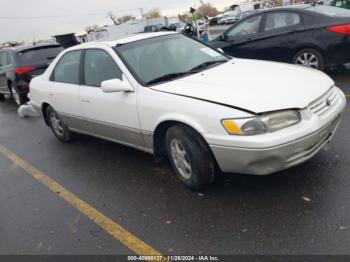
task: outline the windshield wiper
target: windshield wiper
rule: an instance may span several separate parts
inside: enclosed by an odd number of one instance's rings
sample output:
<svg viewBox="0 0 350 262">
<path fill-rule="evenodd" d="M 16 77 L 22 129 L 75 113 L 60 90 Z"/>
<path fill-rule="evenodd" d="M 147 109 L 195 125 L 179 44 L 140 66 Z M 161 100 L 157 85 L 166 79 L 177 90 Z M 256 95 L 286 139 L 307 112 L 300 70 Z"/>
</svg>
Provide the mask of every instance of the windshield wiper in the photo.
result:
<svg viewBox="0 0 350 262">
<path fill-rule="evenodd" d="M 211 61 L 205 62 L 191 69 L 190 72 L 198 71 L 204 69 L 205 69 L 213 65 L 227 62 L 229 60 L 218 60 L 216 61 Z"/>
<path fill-rule="evenodd" d="M 147 85 L 154 84 L 162 82 L 167 81 L 184 76 L 196 73 L 203 69 L 207 68 L 213 65 L 227 62 L 229 60 L 219 60 L 215 61 L 211 61 L 205 62 L 189 70 L 190 71 L 182 72 L 172 73 L 164 75 L 149 81 L 150 82 L 146 82 Z"/>
<path fill-rule="evenodd" d="M 145 83 L 148 84 L 146 85 L 159 83 L 161 82 L 174 79 L 180 77 L 190 74 L 192 73 L 190 72 L 179 72 L 177 73 L 172 73 L 164 75 L 149 81 L 149 82 Z"/>
</svg>

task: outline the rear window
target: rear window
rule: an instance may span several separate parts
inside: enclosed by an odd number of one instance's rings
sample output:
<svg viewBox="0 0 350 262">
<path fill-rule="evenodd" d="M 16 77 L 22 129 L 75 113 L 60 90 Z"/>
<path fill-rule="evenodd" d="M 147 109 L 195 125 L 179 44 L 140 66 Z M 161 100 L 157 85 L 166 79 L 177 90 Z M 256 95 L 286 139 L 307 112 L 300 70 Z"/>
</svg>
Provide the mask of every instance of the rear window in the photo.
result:
<svg viewBox="0 0 350 262">
<path fill-rule="evenodd" d="M 328 16 L 332 16 L 341 17 L 350 16 L 350 10 L 347 10 L 347 9 L 330 6 L 320 5 L 316 5 L 318 6 L 312 6 L 308 8 L 307 9 L 307 10 L 317 12 L 315 13 L 320 13 Z"/>
<path fill-rule="evenodd" d="M 18 60 L 21 65 L 28 65 L 40 63 L 49 63 L 64 49 L 60 46 L 55 46 L 50 46 L 40 47 L 24 50 L 20 52 L 17 53 Z"/>
</svg>

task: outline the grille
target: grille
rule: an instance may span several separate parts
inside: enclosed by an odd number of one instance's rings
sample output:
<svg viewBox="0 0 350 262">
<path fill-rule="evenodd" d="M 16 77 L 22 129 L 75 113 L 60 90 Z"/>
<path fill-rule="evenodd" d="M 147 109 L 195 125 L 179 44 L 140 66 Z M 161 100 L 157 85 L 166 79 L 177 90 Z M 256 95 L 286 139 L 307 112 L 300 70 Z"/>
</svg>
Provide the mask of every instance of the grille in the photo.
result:
<svg viewBox="0 0 350 262">
<path fill-rule="evenodd" d="M 315 114 L 321 117 L 325 116 L 337 103 L 339 99 L 339 97 L 338 93 L 335 88 L 331 88 L 327 93 L 320 98 L 318 99 L 309 106 L 309 109 Z"/>
</svg>

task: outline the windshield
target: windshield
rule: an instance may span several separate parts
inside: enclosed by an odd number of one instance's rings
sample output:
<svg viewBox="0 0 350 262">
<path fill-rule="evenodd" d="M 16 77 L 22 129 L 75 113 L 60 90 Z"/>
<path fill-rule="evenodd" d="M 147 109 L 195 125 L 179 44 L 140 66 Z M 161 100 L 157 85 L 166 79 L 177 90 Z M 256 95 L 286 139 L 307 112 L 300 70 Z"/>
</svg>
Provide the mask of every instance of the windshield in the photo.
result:
<svg viewBox="0 0 350 262">
<path fill-rule="evenodd" d="M 189 74 L 196 73 L 209 67 L 229 60 L 227 57 L 199 42 L 181 34 L 172 34 L 159 37 L 155 37 L 126 44 L 115 48 L 117 52 L 134 76 L 141 84 L 146 85 L 167 81 Z"/>
<path fill-rule="evenodd" d="M 312 11 L 326 15 L 331 16 L 336 16 L 341 17 L 346 16 L 350 16 L 350 10 L 347 10 L 347 9 L 330 6 L 319 5 L 313 6 L 306 8 L 311 11 Z"/>
</svg>

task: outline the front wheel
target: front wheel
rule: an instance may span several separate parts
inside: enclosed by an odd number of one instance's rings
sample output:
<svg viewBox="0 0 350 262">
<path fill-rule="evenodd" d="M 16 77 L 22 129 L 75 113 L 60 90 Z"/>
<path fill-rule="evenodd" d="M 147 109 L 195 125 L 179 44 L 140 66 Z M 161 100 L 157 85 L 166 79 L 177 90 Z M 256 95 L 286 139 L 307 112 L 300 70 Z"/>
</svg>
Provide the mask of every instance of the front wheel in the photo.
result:
<svg viewBox="0 0 350 262">
<path fill-rule="evenodd" d="M 168 129 L 166 136 L 166 143 L 168 155 L 173 168 L 178 178 L 188 187 L 194 190 L 199 190 L 203 189 L 213 182 L 215 175 L 215 162 L 209 147 L 200 135 L 189 127 L 182 125 L 177 125 Z"/>
<path fill-rule="evenodd" d="M 0 94 L 0 101 L 5 100 L 5 95 L 4 94 Z"/>
<path fill-rule="evenodd" d="M 73 134 L 63 122 L 59 115 L 57 113 L 52 107 L 48 106 L 46 110 L 46 119 L 47 119 L 51 129 L 54 134 L 60 141 L 64 142 L 68 142 L 72 140 L 73 138 Z"/>
<path fill-rule="evenodd" d="M 292 59 L 292 63 L 295 64 L 304 66 L 320 70 L 324 70 L 324 60 L 322 56 L 317 50 L 308 48 L 307 49 L 303 49 L 296 53 Z"/>
</svg>

